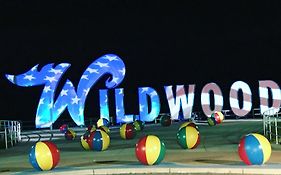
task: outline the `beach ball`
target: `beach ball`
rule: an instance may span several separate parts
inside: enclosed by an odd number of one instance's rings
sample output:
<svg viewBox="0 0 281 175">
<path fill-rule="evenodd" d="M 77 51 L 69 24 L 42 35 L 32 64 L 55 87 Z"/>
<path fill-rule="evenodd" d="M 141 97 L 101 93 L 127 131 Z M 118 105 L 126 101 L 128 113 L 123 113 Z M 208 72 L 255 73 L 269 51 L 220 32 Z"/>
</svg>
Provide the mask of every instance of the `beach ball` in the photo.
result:
<svg viewBox="0 0 281 175">
<path fill-rule="evenodd" d="M 110 134 L 110 129 L 106 126 L 101 126 L 97 128 L 107 133 L 108 134 Z"/>
<path fill-rule="evenodd" d="M 218 124 L 222 123 L 224 119 L 224 115 L 220 112 L 214 112 L 213 114 L 212 112 L 211 118 L 214 118 L 216 122 L 216 124 Z"/>
<path fill-rule="evenodd" d="M 209 126 L 215 126 L 216 125 L 216 121 L 215 118 L 211 117 L 207 117 L 207 121 Z"/>
<path fill-rule="evenodd" d="M 90 132 L 92 132 L 96 130 L 96 126 L 93 124 L 94 125 L 89 125 L 86 130 Z"/>
<path fill-rule="evenodd" d="M 105 132 L 99 129 L 95 130 L 97 131 L 91 132 L 91 133 L 89 137 L 87 138 L 87 142 L 89 145 L 90 149 L 94 150 L 95 151 L 101 151 L 106 150 L 109 146 L 110 142 L 110 138 L 108 134 Z"/>
<path fill-rule="evenodd" d="M 80 141 L 81 145 L 84 150 L 90 150 L 90 147 L 87 141 L 87 140 L 89 136 L 88 134 L 85 134 L 80 137 Z"/>
<path fill-rule="evenodd" d="M 200 141 L 200 136 L 199 131 L 195 128 L 191 126 L 187 126 L 182 128 L 177 132 L 177 141 L 180 146 L 184 149 L 193 149 L 197 147 L 199 145 Z"/>
<path fill-rule="evenodd" d="M 171 117 L 167 115 L 163 115 L 162 117 L 161 115 L 160 121 L 161 125 L 167 127 L 165 126 L 170 126 L 172 122 L 171 119 Z"/>
<path fill-rule="evenodd" d="M 197 129 L 198 131 L 198 128 L 196 124 L 192 122 L 185 122 L 181 124 L 178 130 L 179 130 L 184 127 L 189 126 L 191 126 Z"/>
<path fill-rule="evenodd" d="M 64 125 L 61 125 L 59 129 L 61 133 L 65 133 L 68 129 L 68 125 L 66 124 L 62 124 Z"/>
<path fill-rule="evenodd" d="M 74 130 L 73 129 L 69 129 L 65 132 L 65 136 L 66 140 L 74 140 L 76 136 L 76 134 Z"/>
<path fill-rule="evenodd" d="M 120 128 L 120 134 L 121 138 L 126 139 L 133 139 L 136 135 L 136 131 L 133 125 L 131 124 L 123 124 Z"/>
<path fill-rule="evenodd" d="M 143 130 L 144 126 L 144 122 L 143 122 L 139 120 L 135 120 L 133 123 L 133 125 L 136 131 L 140 131 Z"/>
<path fill-rule="evenodd" d="M 109 124 L 109 121 L 108 120 L 104 118 L 100 118 L 97 122 L 97 127 L 103 126 L 107 126 L 108 128 Z"/>
<path fill-rule="evenodd" d="M 238 151 L 240 159 L 246 164 L 249 165 L 261 165 L 268 161 L 271 155 L 271 145 L 267 139 L 263 135 L 255 133 L 250 134 L 246 135 L 240 140 L 240 142 L 238 146 Z"/>
<path fill-rule="evenodd" d="M 60 153 L 57 147 L 53 142 L 47 141 L 40 141 L 31 147 L 31 149 L 29 155 L 29 161 L 32 166 L 37 170 L 45 171 L 46 170 L 50 170 L 54 168 L 58 165 L 60 158 Z"/>
<path fill-rule="evenodd" d="M 165 144 L 156 136 L 152 135 L 148 135 L 141 138 L 140 138 L 136 145 L 135 150 L 135 154 L 137 158 L 142 164 L 147 165 L 153 165 L 158 164 L 164 159 L 165 155 Z"/>
</svg>

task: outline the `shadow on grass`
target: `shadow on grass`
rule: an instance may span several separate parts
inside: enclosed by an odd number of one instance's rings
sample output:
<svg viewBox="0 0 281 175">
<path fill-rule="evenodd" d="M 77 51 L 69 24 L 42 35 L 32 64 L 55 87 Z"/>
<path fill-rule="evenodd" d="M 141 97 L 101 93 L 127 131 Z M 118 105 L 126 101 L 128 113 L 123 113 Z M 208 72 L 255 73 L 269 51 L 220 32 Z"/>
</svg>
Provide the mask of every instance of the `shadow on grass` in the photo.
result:
<svg viewBox="0 0 281 175">
<path fill-rule="evenodd" d="M 240 161 L 225 160 L 221 160 L 205 159 L 196 159 L 198 160 L 194 160 L 197 162 L 209 164 L 213 164 L 226 165 L 242 165 L 244 164 Z"/>
</svg>

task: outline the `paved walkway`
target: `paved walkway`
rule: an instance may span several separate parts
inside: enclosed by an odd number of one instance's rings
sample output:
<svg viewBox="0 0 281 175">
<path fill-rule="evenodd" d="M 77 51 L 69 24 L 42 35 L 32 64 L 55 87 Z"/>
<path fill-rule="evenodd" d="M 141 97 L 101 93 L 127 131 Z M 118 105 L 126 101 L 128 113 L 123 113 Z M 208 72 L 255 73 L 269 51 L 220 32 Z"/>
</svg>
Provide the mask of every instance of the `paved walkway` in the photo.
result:
<svg viewBox="0 0 281 175">
<path fill-rule="evenodd" d="M 137 164 L 119 165 L 114 165 L 109 167 L 107 166 L 95 167 L 97 168 L 89 167 L 83 167 L 77 168 L 71 167 L 57 168 L 51 171 L 41 172 L 36 171 L 32 170 L 12 173 L 17 175 L 26 174 L 52 174 L 56 175 L 67 174 L 77 174 L 82 175 L 97 174 L 101 175 L 110 174 L 210 174 L 250 174 L 261 175 L 259 174 L 268 175 L 280 175 L 281 171 L 281 164 L 267 164 L 259 166 L 248 166 L 243 164 L 239 165 L 220 165 L 216 164 L 200 165 L 190 165 L 175 163 L 162 163 L 159 165 L 149 166 Z"/>
</svg>

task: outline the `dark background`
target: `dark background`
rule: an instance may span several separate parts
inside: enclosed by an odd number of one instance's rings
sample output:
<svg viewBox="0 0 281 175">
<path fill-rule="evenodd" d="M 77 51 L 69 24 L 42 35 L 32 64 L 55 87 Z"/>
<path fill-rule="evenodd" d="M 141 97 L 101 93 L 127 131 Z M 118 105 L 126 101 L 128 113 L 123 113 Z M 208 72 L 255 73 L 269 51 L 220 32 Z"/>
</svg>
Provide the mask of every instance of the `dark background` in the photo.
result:
<svg viewBox="0 0 281 175">
<path fill-rule="evenodd" d="M 232 83 L 238 80 L 242 80 L 249 84 L 253 95 L 253 107 L 259 107 L 258 80 L 272 80 L 280 84 L 280 58 L 281 54 L 280 21 L 280 3 L 276 1 L 265 1 L 261 2 L 251 1 L 210 1 L 206 2 L 170 1 L 96 0 L 98 1 L 55 1 L 54 3 L 38 1 L 0 1 L 0 58 L 1 62 L 0 73 L 0 119 L 34 120 L 37 106 L 44 86 L 39 86 L 27 88 L 19 87 L 9 82 L 4 76 L 7 73 L 16 75 L 25 72 L 38 63 L 42 66 L 48 63 L 56 63 L 67 62 L 72 64 L 60 83 L 60 89 L 66 78 L 70 79 L 76 86 L 84 70 L 96 59 L 106 53 L 113 53 L 119 55 L 126 64 L 126 75 L 120 87 L 124 88 L 125 94 L 125 107 L 126 113 L 138 114 L 138 100 L 137 87 L 149 86 L 155 88 L 159 94 L 162 106 L 160 112 L 169 112 L 168 105 L 164 90 L 165 85 L 195 84 L 195 94 L 194 111 L 201 111 L 200 93 L 204 85 L 211 82 L 218 83 L 224 95 L 224 109 L 229 109 L 229 93 Z M 99 117 L 98 89 L 105 88 L 103 79 L 90 92 L 86 101 L 85 118 L 94 117 Z M 111 89 L 110 94 L 110 113 L 114 116 L 114 95 Z M 68 112 L 64 112 L 62 118 L 69 118 Z"/>
</svg>

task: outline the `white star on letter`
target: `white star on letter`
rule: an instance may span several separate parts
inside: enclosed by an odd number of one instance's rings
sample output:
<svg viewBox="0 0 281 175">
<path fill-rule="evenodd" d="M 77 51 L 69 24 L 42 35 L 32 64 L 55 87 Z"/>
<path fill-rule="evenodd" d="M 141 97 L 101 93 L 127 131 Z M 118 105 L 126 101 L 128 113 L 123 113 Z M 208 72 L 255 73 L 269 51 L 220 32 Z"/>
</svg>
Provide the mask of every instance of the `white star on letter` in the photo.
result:
<svg viewBox="0 0 281 175">
<path fill-rule="evenodd" d="M 52 69 L 48 71 L 56 74 L 61 73 L 62 73 L 61 69 L 55 69 L 52 68 Z"/>
<path fill-rule="evenodd" d="M 80 100 L 81 99 L 76 96 L 75 98 L 72 98 L 72 104 L 78 104 L 78 100 L 79 102 Z"/>
<path fill-rule="evenodd" d="M 24 75 L 26 76 L 22 79 L 28 79 L 30 82 L 32 79 L 36 79 L 37 78 L 33 77 L 33 75 Z"/>
<path fill-rule="evenodd" d="M 7 79 L 11 81 L 12 82 L 14 82 L 14 75 L 7 75 Z"/>
<path fill-rule="evenodd" d="M 151 97 L 153 97 L 157 95 L 157 94 L 154 90 L 151 94 L 150 92 Z"/>
<path fill-rule="evenodd" d="M 144 88 L 143 87 L 141 93 L 146 92 L 148 91 L 148 87 Z"/>
<path fill-rule="evenodd" d="M 59 64 L 62 68 L 69 66 L 69 64 L 67 63 L 63 63 Z"/>
<path fill-rule="evenodd" d="M 119 94 L 122 94 L 123 93 L 123 89 L 120 89 L 119 92 Z"/>
<path fill-rule="evenodd" d="M 64 88 L 61 92 L 61 96 L 67 96 L 68 94 L 67 95 L 68 90 L 64 90 Z"/>
<path fill-rule="evenodd" d="M 88 77 L 88 75 L 82 75 L 81 79 L 89 80 Z"/>
<path fill-rule="evenodd" d="M 43 90 L 45 92 L 51 91 L 50 86 L 45 86 Z"/>
<path fill-rule="evenodd" d="M 98 69 L 87 68 L 86 71 L 88 71 L 90 73 L 95 73 L 99 74 Z"/>
<path fill-rule="evenodd" d="M 79 108 L 79 116 L 82 116 L 84 111 L 83 108 Z"/>
<path fill-rule="evenodd" d="M 44 98 L 41 98 L 39 102 L 39 105 L 44 104 Z"/>
<path fill-rule="evenodd" d="M 112 81 L 116 83 L 116 85 L 119 78 L 115 77 L 113 77 Z"/>
<path fill-rule="evenodd" d="M 85 89 L 83 90 L 86 96 L 88 95 L 90 88 Z"/>
<path fill-rule="evenodd" d="M 120 111 L 120 109 L 116 108 L 116 113 L 119 113 Z"/>
<path fill-rule="evenodd" d="M 52 77 L 46 76 L 44 80 L 46 80 L 50 82 L 51 83 L 54 81 L 58 81 L 54 78 L 56 77 Z"/>
<path fill-rule="evenodd" d="M 140 112 L 142 112 L 144 107 L 145 106 L 140 104 Z"/>
<path fill-rule="evenodd" d="M 122 72 L 123 77 L 125 74 L 125 68 L 121 69 L 123 70 L 118 70 L 121 74 Z"/>
<path fill-rule="evenodd" d="M 106 59 L 110 61 L 117 60 L 119 59 L 115 58 L 118 56 L 113 56 L 105 55 L 104 59 Z"/>
<path fill-rule="evenodd" d="M 70 85 L 68 86 L 73 86 L 72 82 L 68 81 L 66 84 Z"/>
<path fill-rule="evenodd" d="M 105 63 L 97 62 L 98 63 L 93 63 L 96 65 L 100 67 L 109 67 L 108 64 L 109 63 Z"/>
</svg>

